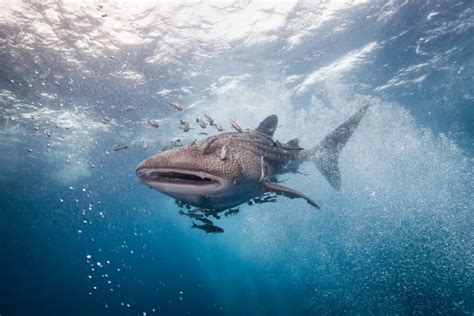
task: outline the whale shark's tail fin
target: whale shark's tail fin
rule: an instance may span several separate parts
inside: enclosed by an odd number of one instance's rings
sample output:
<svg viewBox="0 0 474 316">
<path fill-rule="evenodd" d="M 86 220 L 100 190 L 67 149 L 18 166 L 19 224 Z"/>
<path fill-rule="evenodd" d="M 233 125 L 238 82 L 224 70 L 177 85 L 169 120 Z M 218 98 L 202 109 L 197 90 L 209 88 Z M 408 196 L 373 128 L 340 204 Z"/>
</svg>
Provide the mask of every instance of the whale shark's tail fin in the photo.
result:
<svg viewBox="0 0 474 316">
<path fill-rule="evenodd" d="M 350 118 L 325 137 L 319 145 L 305 152 L 306 158 L 314 162 L 319 170 L 329 183 L 337 190 L 339 190 L 341 185 L 341 177 L 338 162 L 339 155 L 342 149 L 357 127 L 360 121 L 370 105 L 366 105 Z"/>
</svg>

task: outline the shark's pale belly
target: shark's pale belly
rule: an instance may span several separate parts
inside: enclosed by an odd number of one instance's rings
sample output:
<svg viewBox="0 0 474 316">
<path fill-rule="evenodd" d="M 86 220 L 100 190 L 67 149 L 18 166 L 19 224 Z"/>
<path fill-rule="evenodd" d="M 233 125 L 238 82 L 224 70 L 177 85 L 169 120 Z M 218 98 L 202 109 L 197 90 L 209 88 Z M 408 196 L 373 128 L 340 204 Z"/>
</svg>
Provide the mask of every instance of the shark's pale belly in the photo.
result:
<svg viewBox="0 0 474 316">
<path fill-rule="evenodd" d="M 221 210 L 232 208 L 248 201 L 251 199 L 261 195 L 264 193 L 260 183 L 254 180 L 247 180 L 240 183 L 235 183 L 231 180 L 223 181 L 219 184 L 214 184 L 194 186 L 190 185 L 173 185 L 168 184 L 165 186 L 158 184 L 155 185 L 151 184 L 152 187 L 165 194 L 183 203 L 202 208 Z"/>
</svg>

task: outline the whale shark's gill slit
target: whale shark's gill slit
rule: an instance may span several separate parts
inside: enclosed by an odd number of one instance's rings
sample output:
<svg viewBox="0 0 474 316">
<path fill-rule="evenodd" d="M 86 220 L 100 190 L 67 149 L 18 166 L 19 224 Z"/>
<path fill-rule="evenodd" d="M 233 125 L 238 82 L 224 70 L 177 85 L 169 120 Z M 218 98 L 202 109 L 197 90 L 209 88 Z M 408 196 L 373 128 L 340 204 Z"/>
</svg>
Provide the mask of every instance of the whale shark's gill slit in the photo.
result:
<svg viewBox="0 0 474 316">
<path fill-rule="evenodd" d="M 201 177 L 193 174 L 183 173 L 171 171 L 165 172 L 160 172 L 152 172 L 149 176 L 150 180 L 154 181 L 174 183 L 179 183 L 200 184 L 204 184 L 215 183 L 216 181 L 210 178 L 205 177 Z"/>
</svg>

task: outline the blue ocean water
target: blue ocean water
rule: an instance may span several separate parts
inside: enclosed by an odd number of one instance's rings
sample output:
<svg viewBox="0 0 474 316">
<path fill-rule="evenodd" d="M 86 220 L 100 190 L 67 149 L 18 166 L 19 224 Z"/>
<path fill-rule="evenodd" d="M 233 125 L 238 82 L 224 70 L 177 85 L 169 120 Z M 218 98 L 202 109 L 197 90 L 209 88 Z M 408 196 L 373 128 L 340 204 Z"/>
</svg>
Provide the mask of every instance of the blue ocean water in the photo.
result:
<svg viewBox="0 0 474 316">
<path fill-rule="evenodd" d="M 472 315 L 474 311 L 474 75 L 474 7 L 471 1 L 294 1 L 282 2 L 236 1 L 196 2 L 100 1 L 2 1 L 0 11 L 0 315 L 270 315 L 413 314 Z M 342 191 L 334 191 L 310 161 L 301 165 L 301 174 L 283 175 L 284 184 L 303 192 L 322 205 L 317 211 L 302 200 L 279 197 L 277 203 L 241 207 L 237 215 L 223 218 L 216 223 L 226 231 L 222 234 L 208 234 L 192 228 L 190 220 L 180 215 L 172 199 L 142 185 L 134 173 L 136 165 L 174 139 L 186 143 L 205 137 L 198 132 L 218 133 L 210 128 L 202 130 L 194 121 L 208 113 L 229 132 L 231 118 L 245 128 L 253 128 L 270 113 L 280 116 L 275 138 L 283 142 L 298 137 L 302 146 L 309 149 L 366 103 L 372 106 L 341 153 Z M 189 121 L 194 129 L 186 133 L 179 129 L 179 119 Z M 181 113 L 167 104 L 176 101 L 185 107 Z M 160 121 L 158 129 L 147 125 L 148 118 Z M 115 144 L 128 145 L 128 150 L 112 151 Z"/>
</svg>

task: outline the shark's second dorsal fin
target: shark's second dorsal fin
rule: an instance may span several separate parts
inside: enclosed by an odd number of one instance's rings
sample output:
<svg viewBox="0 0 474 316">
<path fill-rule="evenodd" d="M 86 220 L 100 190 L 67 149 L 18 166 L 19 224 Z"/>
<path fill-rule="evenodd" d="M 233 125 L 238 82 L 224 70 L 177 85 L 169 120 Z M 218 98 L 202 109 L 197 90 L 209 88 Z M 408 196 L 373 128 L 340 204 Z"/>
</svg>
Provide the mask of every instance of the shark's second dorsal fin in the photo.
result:
<svg viewBox="0 0 474 316">
<path fill-rule="evenodd" d="M 319 207 L 316 202 L 315 202 L 310 198 L 304 194 L 295 190 L 281 185 L 266 181 L 263 182 L 263 187 L 264 191 L 269 192 L 274 192 L 274 193 L 283 195 L 291 199 L 297 198 L 301 198 L 305 199 L 308 203 L 314 207 L 319 209 Z"/>
<path fill-rule="evenodd" d="M 272 137 L 276 129 L 278 123 L 278 119 L 277 115 L 270 115 L 263 120 L 255 130 L 259 132 L 267 135 Z"/>
<path fill-rule="evenodd" d="M 299 139 L 297 138 L 293 138 L 295 139 L 292 139 L 285 144 L 289 146 L 292 147 L 299 147 Z"/>
</svg>

